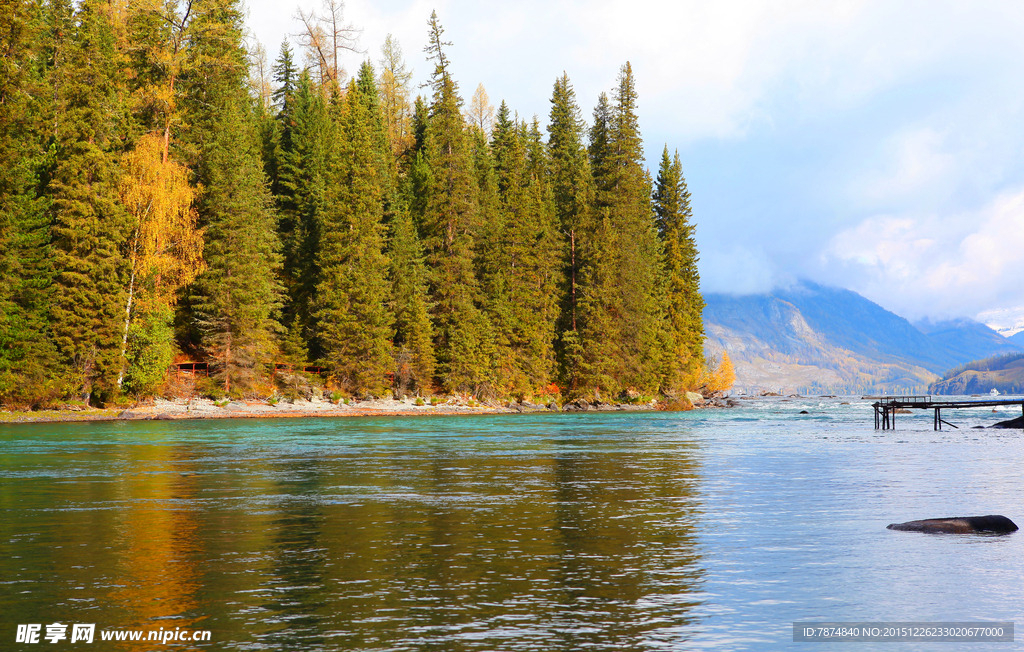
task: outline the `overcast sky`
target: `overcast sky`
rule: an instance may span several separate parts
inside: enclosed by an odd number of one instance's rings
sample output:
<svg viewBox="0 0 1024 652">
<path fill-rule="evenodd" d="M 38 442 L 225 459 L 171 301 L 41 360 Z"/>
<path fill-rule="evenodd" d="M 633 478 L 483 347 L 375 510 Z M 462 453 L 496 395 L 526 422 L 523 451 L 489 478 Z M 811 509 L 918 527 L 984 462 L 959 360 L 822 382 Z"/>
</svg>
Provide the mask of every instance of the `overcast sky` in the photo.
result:
<svg viewBox="0 0 1024 652">
<path fill-rule="evenodd" d="M 539 116 L 545 125 L 553 82 L 564 71 L 569 74 L 588 122 L 599 93 L 613 88 L 621 64 L 631 61 L 638 83 L 640 118 L 648 160 L 655 167 L 663 146 L 679 151 L 692 195 L 704 291 L 760 292 L 800 277 L 851 289 L 908 318 L 980 317 L 989 322 L 1024 320 L 1024 20 L 1024 3 L 1017 1 L 734 1 L 432 0 L 349 0 L 344 10 L 348 21 L 364 30 L 359 41 L 366 55 L 350 54 L 346 66 L 353 71 L 365 56 L 377 63 L 386 34 L 396 36 L 419 83 L 431 72 L 423 54 L 429 14 L 435 8 L 446 31 L 454 74 L 466 100 L 482 82 L 495 106 L 503 99 L 523 117 Z M 285 35 L 299 31 L 294 10 L 319 8 L 320 1 L 249 0 L 250 26 L 273 60 Z"/>
</svg>

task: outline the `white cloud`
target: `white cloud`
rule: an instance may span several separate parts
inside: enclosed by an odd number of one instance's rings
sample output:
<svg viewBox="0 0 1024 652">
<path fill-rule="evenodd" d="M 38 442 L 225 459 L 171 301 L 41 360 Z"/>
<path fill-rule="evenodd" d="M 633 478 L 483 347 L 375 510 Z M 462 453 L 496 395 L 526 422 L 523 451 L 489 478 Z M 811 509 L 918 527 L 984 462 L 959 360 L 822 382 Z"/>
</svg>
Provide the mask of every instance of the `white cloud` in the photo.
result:
<svg viewBox="0 0 1024 652">
<path fill-rule="evenodd" d="M 969 213 L 945 216 L 873 217 L 834 236 L 823 257 L 823 264 L 839 275 L 852 273 L 857 280 L 851 287 L 869 297 L 908 316 L 976 314 L 994 306 L 1024 305 L 1024 257 L 1020 254 L 1024 241 L 1024 189 L 1013 193 L 1000 196 L 979 210 Z"/>
<path fill-rule="evenodd" d="M 699 264 L 702 289 L 706 292 L 722 292 L 741 295 L 767 292 L 779 285 L 779 278 L 774 271 L 775 267 L 762 250 L 741 245 L 727 245 L 723 247 L 713 247 L 703 252 Z"/>
<path fill-rule="evenodd" d="M 850 196 L 859 196 L 862 201 L 885 202 L 914 198 L 924 191 L 929 192 L 939 189 L 949 192 L 958 173 L 957 159 L 947 148 L 945 135 L 930 127 L 914 127 L 888 138 L 880 148 L 883 153 L 879 161 L 882 168 L 871 172 L 864 178 L 858 178 L 850 187 Z"/>
</svg>

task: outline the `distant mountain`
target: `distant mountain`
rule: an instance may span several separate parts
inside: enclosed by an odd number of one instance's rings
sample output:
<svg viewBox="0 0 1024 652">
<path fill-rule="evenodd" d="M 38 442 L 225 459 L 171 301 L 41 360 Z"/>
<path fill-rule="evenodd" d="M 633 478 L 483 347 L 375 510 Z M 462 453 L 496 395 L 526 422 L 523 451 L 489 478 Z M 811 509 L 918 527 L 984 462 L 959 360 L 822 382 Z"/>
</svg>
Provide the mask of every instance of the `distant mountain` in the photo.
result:
<svg viewBox="0 0 1024 652">
<path fill-rule="evenodd" d="M 1024 348 L 1024 331 L 1021 331 L 1007 338 L 1010 342 L 1020 347 Z"/>
<path fill-rule="evenodd" d="M 950 356 L 962 358 L 967 355 L 971 361 L 999 354 L 1016 352 L 1024 350 L 1024 337 L 1018 343 L 1005 337 L 986 325 L 969 319 L 958 319 L 949 321 L 933 322 L 927 320 L 915 323 L 915 326 L 924 333 Z"/>
<path fill-rule="evenodd" d="M 922 391 L 944 371 L 970 360 L 999 353 L 1023 350 L 980 323 L 964 320 L 916 325 L 851 291 L 803 281 L 790 288 L 761 295 L 736 296 L 721 294 L 707 294 L 704 317 L 708 352 L 713 356 L 727 350 L 737 371 L 736 389 L 752 393 L 765 390 L 789 392 L 800 391 L 838 393 Z"/>
</svg>

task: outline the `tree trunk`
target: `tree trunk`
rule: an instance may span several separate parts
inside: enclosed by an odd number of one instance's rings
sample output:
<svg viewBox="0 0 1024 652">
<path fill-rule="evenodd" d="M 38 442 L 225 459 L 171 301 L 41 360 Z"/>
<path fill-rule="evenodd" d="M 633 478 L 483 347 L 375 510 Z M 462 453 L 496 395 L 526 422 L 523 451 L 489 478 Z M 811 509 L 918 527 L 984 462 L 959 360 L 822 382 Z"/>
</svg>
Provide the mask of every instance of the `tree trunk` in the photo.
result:
<svg viewBox="0 0 1024 652">
<path fill-rule="evenodd" d="M 137 253 L 139 237 L 139 229 L 137 229 L 134 240 L 131 261 L 131 271 L 128 298 L 126 303 L 125 320 L 122 338 L 120 357 L 120 367 L 116 385 L 119 391 L 121 389 L 126 369 L 126 358 L 127 338 L 129 332 L 134 295 L 134 286 L 136 275 L 137 257 Z"/>
<path fill-rule="evenodd" d="M 571 313 L 572 329 L 575 333 L 577 329 L 576 316 L 576 261 L 575 238 L 575 230 L 571 228 L 570 233 L 571 255 Z"/>
</svg>

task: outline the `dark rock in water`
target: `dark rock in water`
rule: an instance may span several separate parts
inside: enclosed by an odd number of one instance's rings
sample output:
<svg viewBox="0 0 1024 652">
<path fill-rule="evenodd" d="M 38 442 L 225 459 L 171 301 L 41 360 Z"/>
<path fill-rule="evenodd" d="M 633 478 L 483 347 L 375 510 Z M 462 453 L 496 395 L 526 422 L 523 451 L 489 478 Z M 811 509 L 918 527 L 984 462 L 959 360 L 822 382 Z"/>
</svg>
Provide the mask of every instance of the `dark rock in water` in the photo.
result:
<svg viewBox="0 0 1024 652">
<path fill-rule="evenodd" d="M 155 420 L 173 420 L 174 417 L 169 414 L 165 413 L 159 413 L 152 417 L 154 421 Z"/>
<path fill-rule="evenodd" d="M 803 410 L 798 414 L 810 414 L 807 410 Z"/>
<path fill-rule="evenodd" d="M 1018 429 L 1024 429 L 1024 416 L 1000 422 L 989 427 L 993 428 Z"/>
<path fill-rule="evenodd" d="M 1017 526 L 1007 517 L 1000 515 L 986 515 L 988 516 L 958 517 L 920 520 L 888 525 L 887 529 L 902 531 L 911 531 L 931 533 L 952 533 L 956 534 L 987 533 L 1007 534 L 1018 530 Z"/>
</svg>

